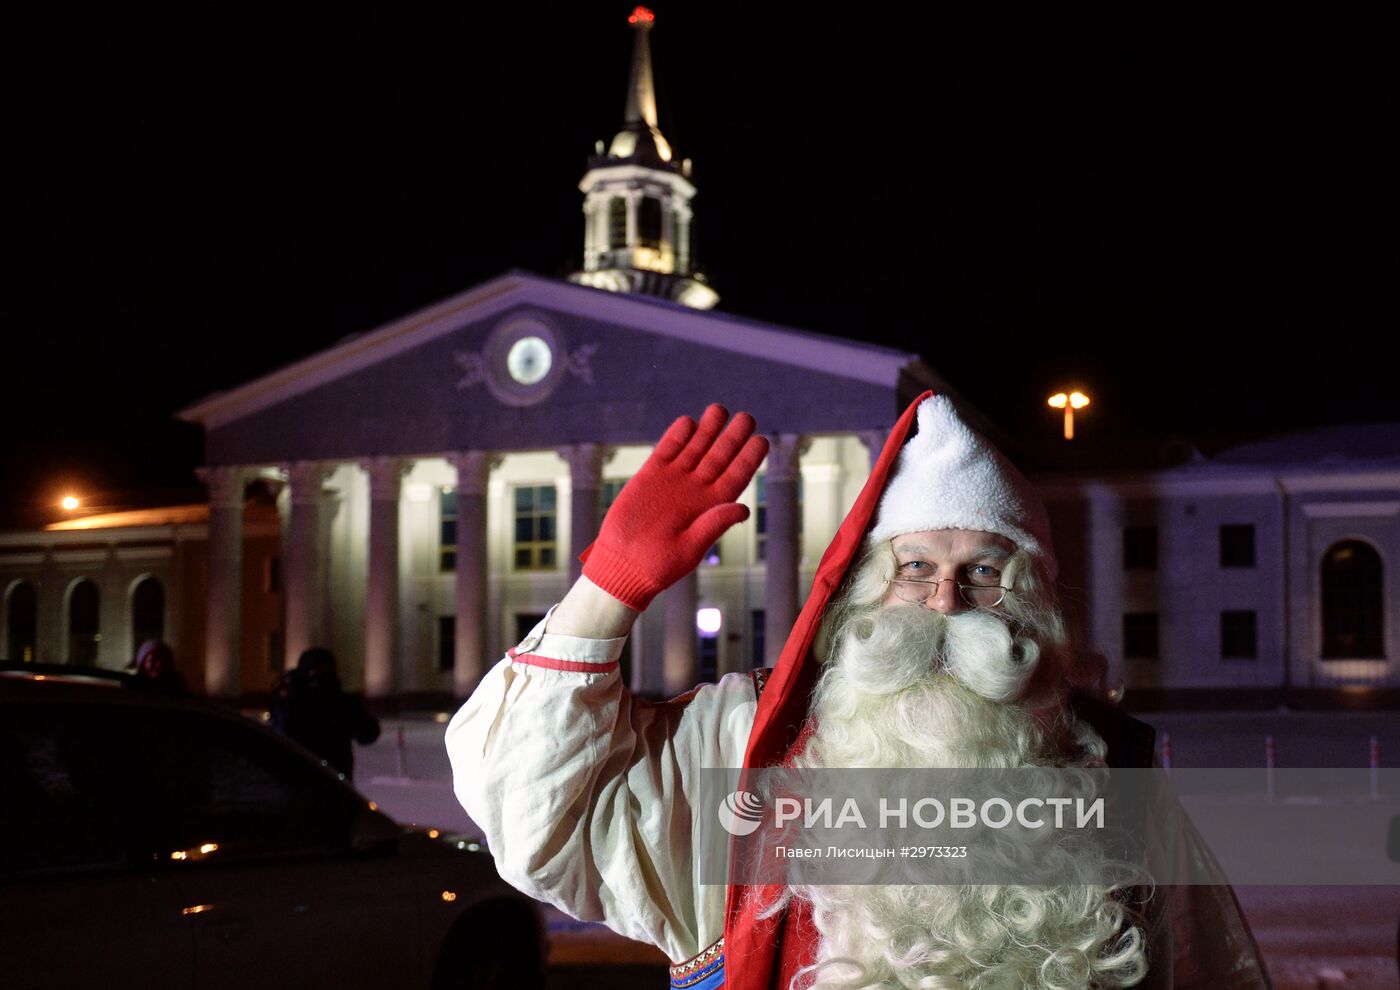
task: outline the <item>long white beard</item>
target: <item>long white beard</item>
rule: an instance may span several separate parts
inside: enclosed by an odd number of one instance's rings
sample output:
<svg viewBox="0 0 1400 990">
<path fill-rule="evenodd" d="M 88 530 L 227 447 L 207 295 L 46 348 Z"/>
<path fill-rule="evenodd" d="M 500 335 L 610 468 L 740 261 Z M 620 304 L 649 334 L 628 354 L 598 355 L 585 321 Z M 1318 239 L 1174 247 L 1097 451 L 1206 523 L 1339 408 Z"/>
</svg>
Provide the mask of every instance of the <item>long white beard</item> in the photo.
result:
<svg viewBox="0 0 1400 990">
<path fill-rule="evenodd" d="M 842 625 L 813 698 L 814 733 L 795 766 L 806 768 L 883 767 L 1005 768 L 1029 766 L 1102 765 L 1104 743 L 1088 725 L 1014 703 L 1028 688 L 1039 652 L 1032 640 L 1014 637 L 999 618 L 982 612 L 945 617 L 921 608 L 875 608 Z M 921 885 L 806 886 L 789 888 L 788 895 L 809 900 L 821 940 L 815 965 L 792 984 L 817 990 L 894 988 L 1008 990 L 1036 987 L 1075 989 L 1133 986 L 1147 971 L 1142 930 L 1124 924 L 1124 911 L 1106 886 Z"/>
</svg>

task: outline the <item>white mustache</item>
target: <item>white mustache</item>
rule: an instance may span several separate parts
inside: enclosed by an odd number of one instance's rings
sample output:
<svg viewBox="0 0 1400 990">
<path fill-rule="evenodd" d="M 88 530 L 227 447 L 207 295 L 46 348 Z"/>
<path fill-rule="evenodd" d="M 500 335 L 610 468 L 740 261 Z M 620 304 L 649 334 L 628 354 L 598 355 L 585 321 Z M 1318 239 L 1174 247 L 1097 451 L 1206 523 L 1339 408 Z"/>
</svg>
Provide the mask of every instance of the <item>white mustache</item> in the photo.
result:
<svg viewBox="0 0 1400 990">
<path fill-rule="evenodd" d="M 914 606 L 893 606 L 854 619 L 845 630 L 837 647 L 837 657 L 867 692 L 893 695 L 932 673 L 945 672 L 982 697 L 1005 703 L 1021 695 L 1039 659 L 1039 648 L 1030 637 L 1015 637 L 1002 617 L 979 611 L 950 615 Z"/>
</svg>

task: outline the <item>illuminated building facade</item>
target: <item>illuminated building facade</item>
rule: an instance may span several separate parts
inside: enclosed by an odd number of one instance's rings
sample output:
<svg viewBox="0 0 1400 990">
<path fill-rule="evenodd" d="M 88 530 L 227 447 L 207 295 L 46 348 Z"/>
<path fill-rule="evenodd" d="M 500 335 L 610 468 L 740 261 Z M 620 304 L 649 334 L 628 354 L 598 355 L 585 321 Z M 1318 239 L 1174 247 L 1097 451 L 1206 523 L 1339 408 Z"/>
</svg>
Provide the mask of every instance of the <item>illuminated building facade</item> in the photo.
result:
<svg viewBox="0 0 1400 990">
<path fill-rule="evenodd" d="M 309 645 L 330 645 L 348 682 L 373 696 L 466 694 L 480 675 L 565 592 L 605 510 L 674 416 L 717 402 L 752 412 L 773 445 L 765 467 L 741 498 L 754 514 L 715 545 L 696 575 L 661 597 L 637 625 L 623 660 L 631 686 L 644 694 L 673 694 L 704 678 L 771 662 L 791 626 L 818 560 L 867 476 L 870 460 L 902 406 L 923 388 L 950 391 L 915 355 L 722 314 L 693 257 L 691 172 L 659 131 L 648 36 L 654 20 L 638 8 L 623 129 L 591 159 L 583 181 L 583 267 L 566 281 L 513 272 L 183 410 L 206 431 L 208 505 L 80 518 L 40 532 L 0 534 L 0 658 L 123 667 L 148 635 L 170 640 L 188 680 L 217 696 L 261 691 Z M 1192 690 L 1308 688 L 1400 684 L 1400 430 L 1378 427 L 1262 445 L 1161 472 L 1040 478 L 1052 514 L 1064 599 L 1086 642 L 1105 655 L 1133 689 Z"/>
<path fill-rule="evenodd" d="M 1322 428 L 1240 446 L 1163 471 L 1039 479 L 1050 510 L 1061 567 L 1061 592 L 1086 641 L 1105 655 L 1130 689 L 1179 696 L 1199 691 L 1285 691 L 1400 685 L 1400 431 L 1394 423 Z"/>
</svg>

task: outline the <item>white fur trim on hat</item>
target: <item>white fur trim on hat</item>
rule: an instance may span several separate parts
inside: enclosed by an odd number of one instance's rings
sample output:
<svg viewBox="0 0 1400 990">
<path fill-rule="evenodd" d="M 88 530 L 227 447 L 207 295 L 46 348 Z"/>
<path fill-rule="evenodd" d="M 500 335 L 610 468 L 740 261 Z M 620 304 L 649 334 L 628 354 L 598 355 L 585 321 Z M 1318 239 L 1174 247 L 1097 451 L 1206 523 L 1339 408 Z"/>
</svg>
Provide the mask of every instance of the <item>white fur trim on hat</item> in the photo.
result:
<svg viewBox="0 0 1400 990">
<path fill-rule="evenodd" d="M 900 451 L 893 475 L 886 485 L 869 539 L 876 542 L 913 532 L 958 529 L 995 533 L 1007 537 L 1038 560 L 1053 580 L 1057 571 L 1044 504 L 1024 476 L 1000 453 L 959 419 L 949 398 L 938 394 L 922 402 L 917 411 L 917 433 Z"/>
</svg>

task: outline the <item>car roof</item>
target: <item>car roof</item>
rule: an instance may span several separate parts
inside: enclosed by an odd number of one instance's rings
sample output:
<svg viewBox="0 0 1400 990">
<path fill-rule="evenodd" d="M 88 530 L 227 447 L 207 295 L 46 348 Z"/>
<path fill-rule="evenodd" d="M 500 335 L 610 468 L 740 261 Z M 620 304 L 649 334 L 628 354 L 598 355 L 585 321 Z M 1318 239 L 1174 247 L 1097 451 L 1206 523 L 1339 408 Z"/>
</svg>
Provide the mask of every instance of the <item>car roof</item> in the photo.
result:
<svg viewBox="0 0 1400 990">
<path fill-rule="evenodd" d="M 221 700 L 193 695 L 173 695 L 148 688 L 139 678 L 125 672 L 47 664 L 17 664 L 0 662 L 0 705 L 101 705 L 119 709 L 182 711 L 240 726 L 259 735 L 286 752 L 288 758 L 306 763 L 323 772 L 357 804 L 368 800 L 347 780 L 323 760 L 268 726 L 258 714 Z"/>
</svg>

